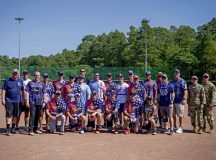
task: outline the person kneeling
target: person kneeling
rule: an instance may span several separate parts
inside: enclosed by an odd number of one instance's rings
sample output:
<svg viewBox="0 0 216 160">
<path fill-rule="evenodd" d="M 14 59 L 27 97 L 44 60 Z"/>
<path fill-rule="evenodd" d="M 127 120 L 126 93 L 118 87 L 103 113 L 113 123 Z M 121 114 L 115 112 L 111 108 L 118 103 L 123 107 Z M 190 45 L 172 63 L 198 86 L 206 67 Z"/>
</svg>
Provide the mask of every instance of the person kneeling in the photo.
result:
<svg viewBox="0 0 216 160">
<path fill-rule="evenodd" d="M 156 135 L 156 124 L 158 119 L 157 108 L 154 103 L 152 97 L 147 97 L 147 104 L 145 105 L 144 112 L 144 121 L 143 132 L 148 131 L 145 133 L 148 133 L 152 128 L 152 134 L 155 135 Z"/>
<path fill-rule="evenodd" d="M 95 127 L 95 121 L 97 121 L 96 132 L 97 134 L 100 133 L 99 130 L 101 124 L 102 116 L 102 112 L 103 102 L 99 99 L 97 98 L 97 94 L 94 90 L 91 95 L 91 100 L 90 98 L 87 102 L 87 106 L 88 120 L 88 131 L 92 131 Z"/>
<path fill-rule="evenodd" d="M 124 107 L 124 122 L 126 129 L 125 134 L 130 134 L 130 129 L 129 124 L 130 122 L 130 126 L 134 128 L 134 133 L 138 133 L 139 131 L 139 125 L 141 117 L 141 111 L 143 107 L 143 106 L 140 100 L 138 99 L 136 94 L 134 93 L 130 93 L 129 98 L 130 99 L 126 101 Z"/>
<path fill-rule="evenodd" d="M 110 98 L 108 98 L 105 102 L 106 114 L 107 114 L 106 118 L 107 122 L 108 132 L 112 132 L 113 122 L 114 120 L 115 130 L 115 134 L 118 134 L 118 129 L 117 125 L 118 119 L 118 112 L 120 105 L 120 104 L 116 98 L 116 91 L 112 90 L 110 92 Z"/>
<path fill-rule="evenodd" d="M 56 125 L 58 121 L 61 121 L 61 124 L 60 135 L 63 135 L 64 133 L 65 117 L 66 116 L 62 113 L 64 113 L 66 109 L 66 105 L 65 101 L 61 98 L 61 91 L 57 90 L 55 93 L 54 99 L 53 97 L 47 104 L 46 108 L 46 112 L 49 118 L 50 127 L 50 131 L 51 133 L 55 133 L 56 131 Z"/>
<path fill-rule="evenodd" d="M 69 123 L 70 127 L 73 132 L 77 130 L 81 127 L 80 132 L 82 134 L 84 134 L 85 125 L 86 121 L 85 112 L 85 108 L 84 103 L 83 105 L 80 101 L 80 94 L 78 93 L 76 93 L 74 97 L 75 99 L 75 101 L 68 103 L 67 108 L 67 113 L 69 117 Z"/>
</svg>

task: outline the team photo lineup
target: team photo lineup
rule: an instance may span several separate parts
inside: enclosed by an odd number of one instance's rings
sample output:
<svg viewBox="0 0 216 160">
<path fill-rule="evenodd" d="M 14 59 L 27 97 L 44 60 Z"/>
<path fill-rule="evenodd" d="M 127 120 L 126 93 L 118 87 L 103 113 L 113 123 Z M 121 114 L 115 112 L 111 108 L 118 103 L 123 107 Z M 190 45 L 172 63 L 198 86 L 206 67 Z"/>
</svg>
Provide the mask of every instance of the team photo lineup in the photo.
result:
<svg viewBox="0 0 216 160">
<path fill-rule="evenodd" d="M 190 116 L 193 133 L 200 134 L 205 133 L 214 134 L 214 127 L 213 108 L 216 102 L 215 85 L 209 81 L 209 74 L 205 73 L 203 75 L 202 83 L 199 85 L 197 76 L 192 76 L 189 86 L 181 76 L 180 69 L 175 69 L 173 73 L 173 77 L 169 79 L 165 73 L 159 72 L 155 76 L 149 71 L 145 72 L 144 82 L 139 76 L 131 70 L 128 71 L 128 75 L 118 74 L 116 83 L 112 79 L 112 73 L 107 73 L 105 81 L 100 80 L 100 73 L 95 72 L 91 81 L 88 77 L 87 78 L 85 68 L 80 68 L 80 75 L 71 75 L 65 78 L 63 70 L 58 72 L 56 80 L 50 82 L 48 73 L 41 73 L 37 71 L 33 73 L 34 78 L 30 79 L 30 74 L 28 70 L 24 70 L 21 75 L 19 69 L 13 69 L 10 78 L 6 79 L 2 87 L 2 104 L 5 108 L 6 126 L 6 131 L 5 135 L 18 134 L 25 131 L 28 135 L 43 134 L 47 133 L 64 135 L 65 132 L 74 132 L 82 134 L 86 132 L 92 132 L 98 134 L 102 131 L 115 134 L 123 133 L 127 135 L 132 132 L 136 134 L 150 134 L 155 135 L 158 133 L 162 133 L 170 135 L 176 134 L 180 134 L 184 132 L 184 113 L 187 108 L 189 117 Z M 24 128 L 19 126 L 20 117 L 24 113 L 24 120 L 25 124 Z M 45 126 L 42 125 L 45 120 Z M 156 77 L 155 81 L 152 79 Z"/>
</svg>

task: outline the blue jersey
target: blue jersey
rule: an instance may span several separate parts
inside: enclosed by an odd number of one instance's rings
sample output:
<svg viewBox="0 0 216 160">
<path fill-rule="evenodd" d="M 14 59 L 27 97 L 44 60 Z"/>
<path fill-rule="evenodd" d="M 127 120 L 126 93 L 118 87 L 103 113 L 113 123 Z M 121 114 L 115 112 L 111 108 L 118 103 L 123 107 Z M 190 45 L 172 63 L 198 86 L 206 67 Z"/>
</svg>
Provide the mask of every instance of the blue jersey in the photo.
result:
<svg viewBox="0 0 216 160">
<path fill-rule="evenodd" d="M 160 97 L 159 102 L 159 106 L 169 106 L 170 102 L 171 102 L 170 95 L 172 93 L 174 93 L 174 88 L 172 84 L 170 83 L 161 83 L 158 88 L 158 94 L 160 95 L 159 99 Z"/>
<path fill-rule="evenodd" d="M 172 84 L 174 88 L 175 96 L 174 103 L 182 103 L 184 94 L 184 92 L 187 88 L 187 83 L 181 78 L 177 79 L 175 79 L 171 81 Z"/>
<path fill-rule="evenodd" d="M 101 109 L 102 111 L 103 107 L 103 101 L 99 99 L 98 99 L 94 101 L 91 99 L 90 98 L 87 102 L 87 109 L 88 109 L 92 110 L 97 111 L 97 109 Z"/>
<path fill-rule="evenodd" d="M 134 93 L 138 96 L 136 97 L 140 99 L 143 104 L 144 101 L 144 94 L 146 94 L 146 91 L 143 85 L 141 85 L 141 83 L 136 84 L 136 86 L 133 82 L 129 87 L 128 92 L 129 96 L 131 93 Z"/>
<path fill-rule="evenodd" d="M 143 83 L 144 88 L 145 87 L 148 98 L 149 97 L 155 98 L 156 96 L 156 94 L 155 94 L 157 91 L 157 85 L 155 81 L 151 80 L 152 81 L 146 81 L 146 79 Z"/>
<path fill-rule="evenodd" d="M 116 100 L 112 100 L 108 99 L 105 101 L 105 106 L 106 110 L 113 111 L 116 109 L 119 109 L 120 108 L 120 104 L 118 100 L 114 99 Z"/>
<path fill-rule="evenodd" d="M 21 92 L 22 91 L 24 90 L 23 83 L 24 82 L 20 79 L 14 80 L 11 78 L 7 78 L 9 79 L 5 80 L 4 85 L 3 83 L 2 90 L 6 91 L 5 92 L 5 96 L 6 102 L 11 102 L 18 103 L 20 102 Z"/>
<path fill-rule="evenodd" d="M 136 118 L 139 118 L 141 115 L 141 110 L 145 108 L 144 107 L 140 100 L 137 99 L 136 101 L 132 102 L 129 100 L 126 101 L 124 107 L 124 111 L 133 116 Z"/>
<path fill-rule="evenodd" d="M 104 84 L 105 82 L 106 90 L 106 96 L 109 96 L 110 94 L 111 89 L 112 90 L 116 90 L 116 83 L 112 81 L 112 82 L 105 81 Z"/>
<path fill-rule="evenodd" d="M 48 98 L 49 99 L 53 98 L 52 97 L 52 90 L 51 92 L 52 86 L 52 82 L 45 83 L 44 81 L 45 89 L 46 94 L 47 92 Z"/>
</svg>

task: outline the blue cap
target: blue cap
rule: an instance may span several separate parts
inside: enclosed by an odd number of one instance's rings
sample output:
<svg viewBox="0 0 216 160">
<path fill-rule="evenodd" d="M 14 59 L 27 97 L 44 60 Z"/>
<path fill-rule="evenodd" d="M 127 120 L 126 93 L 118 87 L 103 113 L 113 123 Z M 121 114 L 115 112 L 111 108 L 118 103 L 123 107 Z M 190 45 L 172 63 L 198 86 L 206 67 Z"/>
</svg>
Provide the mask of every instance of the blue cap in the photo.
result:
<svg viewBox="0 0 216 160">
<path fill-rule="evenodd" d="M 44 73 L 43 77 L 46 78 L 50 77 L 49 76 L 48 73 Z"/>
</svg>

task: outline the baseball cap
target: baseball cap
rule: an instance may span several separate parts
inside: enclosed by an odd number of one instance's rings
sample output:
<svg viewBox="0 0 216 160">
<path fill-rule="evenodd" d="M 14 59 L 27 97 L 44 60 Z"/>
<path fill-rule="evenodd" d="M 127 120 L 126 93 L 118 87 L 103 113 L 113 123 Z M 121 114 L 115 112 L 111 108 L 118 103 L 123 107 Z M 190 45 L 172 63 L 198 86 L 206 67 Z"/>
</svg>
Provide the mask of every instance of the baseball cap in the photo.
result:
<svg viewBox="0 0 216 160">
<path fill-rule="evenodd" d="M 175 69 L 174 73 L 175 72 L 181 73 L 180 72 L 180 70 L 179 69 Z"/>
<path fill-rule="evenodd" d="M 148 71 L 147 70 L 146 75 L 151 75 L 151 73 L 152 72 Z"/>
<path fill-rule="evenodd" d="M 107 73 L 107 77 L 111 77 L 113 75 L 111 73 Z"/>
<path fill-rule="evenodd" d="M 23 73 L 24 74 L 29 74 L 28 70 L 24 70 Z"/>
<path fill-rule="evenodd" d="M 48 78 L 49 77 L 48 73 L 44 73 L 43 78 Z"/>
<path fill-rule="evenodd" d="M 202 76 L 205 77 L 209 78 L 209 74 L 206 73 Z"/>
<path fill-rule="evenodd" d="M 192 79 L 198 80 L 198 77 L 196 76 L 192 76 Z"/>
<path fill-rule="evenodd" d="M 133 72 L 134 71 L 130 70 L 129 69 L 128 74 L 133 74 Z"/>
<path fill-rule="evenodd" d="M 164 74 L 162 72 L 158 72 L 157 75 L 159 77 L 160 77 Z"/>
<path fill-rule="evenodd" d="M 122 74 L 118 74 L 118 77 L 124 77 L 124 75 Z"/>
<path fill-rule="evenodd" d="M 64 72 L 63 71 L 59 71 L 58 74 L 59 75 L 64 75 Z"/>
<path fill-rule="evenodd" d="M 162 78 L 167 78 L 168 76 L 166 74 L 162 74 Z"/>
<path fill-rule="evenodd" d="M 19 70 L 18 69 L 14 69 L 13 68 L 12 73 L 19 73 Z"/>
<path fill-rule="evenodd" d="M 93 74 L 95 75 L 93 76 L 99 76 L 99 73 L 97 72 Z"/>
<path fill-rule="evenodd" d="M 73 96 L 76 98 L 76 97 L 80 97 L 80 95 L 81 94 L 77 93 Z"/>
<path fill-rule="evenodd" d="M 92 94 L 93 95 L 97 95 L 97 92 L 96 91 L 92 91 L 91 95 Z"/>
<path fill-rule="evenodd" d="M 60 90 L 56 90 L 55 94 L 61 94 L 61 91 Z"/>
</svg>

